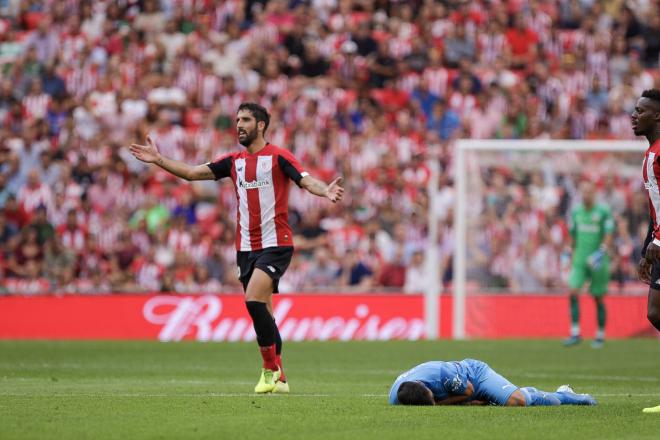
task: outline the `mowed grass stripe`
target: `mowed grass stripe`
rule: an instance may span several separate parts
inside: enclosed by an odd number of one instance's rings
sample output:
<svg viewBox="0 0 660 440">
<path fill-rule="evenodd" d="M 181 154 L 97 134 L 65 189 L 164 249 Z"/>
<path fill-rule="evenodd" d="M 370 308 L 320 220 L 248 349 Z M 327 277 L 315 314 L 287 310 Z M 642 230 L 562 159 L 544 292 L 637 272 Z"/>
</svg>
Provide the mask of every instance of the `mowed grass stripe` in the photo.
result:
<svg viewBox="0 0 660 440">
<path fill-rule="evenodd" d="M 641 408 L 660 404 L 660 342 L 656 340 L 609 341 L 603 350 L 592 350 L 588 345 L 567 351 L 556 341 L 513 341 L 300 343 L 285 343 L 285 367 L 293 389 L 290 395 L 256 395 L 251 392 L 259 373 L 259 356 L 254 344 L 231 343 L 83 342 L 0 342 L 0 439 L 240 439 L 398 439 L 408 437 L 419 439 L 520 439 L 537 438 L 622 439 L 657 439 L 660 428 L 660 416 L 642 413 Z M 482 359 L 519 386 L 532 386 L 551 391 L 568 382 L 579 392 L 594 393 L 600 404 L 594 407 L 515 408 L 481 407 L 408 408 L 387 406 L 387 391 L 398 373 L 425 360 L 454 360 L 468 357 Z"/>
</svg>

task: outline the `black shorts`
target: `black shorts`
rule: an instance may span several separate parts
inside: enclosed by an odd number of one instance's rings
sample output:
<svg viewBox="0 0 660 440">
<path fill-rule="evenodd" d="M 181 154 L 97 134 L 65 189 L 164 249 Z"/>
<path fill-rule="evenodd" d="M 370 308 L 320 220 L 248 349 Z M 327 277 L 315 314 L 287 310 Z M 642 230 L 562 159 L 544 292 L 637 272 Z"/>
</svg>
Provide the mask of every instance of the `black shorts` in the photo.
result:
<svg viewBox="0 0 660 440">
<path fill-rule="evenodd" d="M 656 290 L 660 290 L 660 264 L 654 264 L 652 267 L 651 271 L 650 284 L 650 288 Z"/>
<path fill-rule="evenodd" d="M 255 268 L 258 268 L 270 276 L 273 281 L 273 293 L 278 293 L 279 280 L 283 275 L 287 269 L 292 259 L 294 248 L 290 246 L 284 247 L 271 247 L 255 251 L 238 251 L 236 259 L 239 271 L 239 278 L 245 291 Z"/>
</svg>

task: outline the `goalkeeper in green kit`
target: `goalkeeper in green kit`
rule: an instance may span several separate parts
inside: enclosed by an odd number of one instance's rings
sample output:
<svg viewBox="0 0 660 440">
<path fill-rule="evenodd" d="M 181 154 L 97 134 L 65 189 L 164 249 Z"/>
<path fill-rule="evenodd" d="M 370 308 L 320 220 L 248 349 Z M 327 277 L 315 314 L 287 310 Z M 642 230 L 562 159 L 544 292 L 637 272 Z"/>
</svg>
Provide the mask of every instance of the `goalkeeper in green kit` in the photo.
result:
<svg viewBox="0 0 660 440">
<path fill-rule="evenodd" d="M 585 283 L 589 280 L 589 291 L 596 302 L 598 330 L 591 346 L 595 348 L 603 347 L 605 335 L 606 313 L 604 299 L 610 279 L 610 260 L 608 252 L 612 244 L 614 228 L 614 220 L 608 206 L 595 202 L 596 194 L 595 184 L 586 181 L 582 188 L 582 203 L 575 207 L 571 215 L 570 230 L 572 256 L 571 269 L 568 282 L 570 292 L 571 336 L 564 341 L 564 346 L 572 346 L 581 343 L 578 295 Z M 570 256 L 570 251 L 565 251 L 563 258 Z"/>
</svg>

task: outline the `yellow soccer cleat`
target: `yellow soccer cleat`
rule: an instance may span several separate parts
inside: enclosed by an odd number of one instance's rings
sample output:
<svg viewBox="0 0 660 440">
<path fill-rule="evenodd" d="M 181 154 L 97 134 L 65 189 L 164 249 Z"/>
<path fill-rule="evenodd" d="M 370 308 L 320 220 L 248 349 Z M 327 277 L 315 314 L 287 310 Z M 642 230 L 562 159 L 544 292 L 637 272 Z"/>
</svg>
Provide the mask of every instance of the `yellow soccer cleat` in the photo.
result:
<svg viewBox="0 0 660 440">
<path fill-rule="evenodd" d="M 660 415 L 660 405 L 657 406 L 648 408 L 644 408 L 643 411 L 643 413 L 659 413 Z"/>
<path fill-rule="evenodd" d="M 255 392 L 261 394 L 265 393 L 269 393 L 273 391 L 280 376 L 280 372 L 279 368 L 275 371 L 263 368 L 260 379 L 254 390 Z"/>
<path fill-rule="evenodd" d="M 290 390 L 288 382 L 283 382 L 278 380 L 275 387 L 272 392 L 272 393 L 283 394 L 287 394 L 291 391 Z"/>
</svg>

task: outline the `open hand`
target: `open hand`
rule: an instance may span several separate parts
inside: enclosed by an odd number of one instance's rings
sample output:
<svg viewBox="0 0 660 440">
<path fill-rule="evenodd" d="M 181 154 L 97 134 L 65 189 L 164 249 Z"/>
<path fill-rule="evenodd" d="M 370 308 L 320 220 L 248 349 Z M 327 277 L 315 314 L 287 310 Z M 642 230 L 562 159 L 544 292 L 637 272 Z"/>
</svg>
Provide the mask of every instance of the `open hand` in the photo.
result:
<svg viewBox="0 0 660 440">
<path fill-rule="evenodd" d="M 327 189 L 326 196 L 329 200 L 335 203 L 339 201 L 343 198 L 344 188 L 340 186 L 343 178 L 341 177 L 337 177 L 329 184 Z"/>
<path fill-rule="evenodd" d="M 139 160 L 148 163 L 153 163 L 157 161 L 160 155 L 159 151 L 156 144 L 150 136 L 147 136 L 147 145 L 142 145 L 133 143 L 129 147 L 130 152 Z"/>
</svg>

